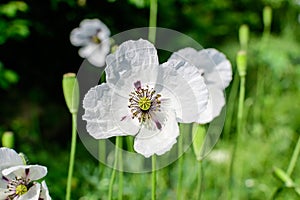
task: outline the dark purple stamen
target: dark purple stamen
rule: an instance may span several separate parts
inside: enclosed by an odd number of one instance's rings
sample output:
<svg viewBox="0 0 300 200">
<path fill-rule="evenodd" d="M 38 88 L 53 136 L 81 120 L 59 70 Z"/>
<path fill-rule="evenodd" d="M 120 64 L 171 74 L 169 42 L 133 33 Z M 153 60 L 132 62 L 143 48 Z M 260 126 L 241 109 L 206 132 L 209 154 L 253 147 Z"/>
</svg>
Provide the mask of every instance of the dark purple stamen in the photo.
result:
<svg viewBox="0 0 300 200">
<path fill-rule="evenodd" d="M 2 176 L 2 179 L 8 182 L 10 180 L 4 176 Z"/>
<path fill-rule="evenodd" d="M 162 126 L 160 122 L 156 120 L 154 120 L 156 126 L 160 131 L 162 127 Z"/>
<path fill-rule="evenodd" d="M 141 88 L 141 81 L 136 81 L 134 84 L 135 88 L 139 91 Z"/>
<path fill-rule="evenodd" d="M 123 121 L 126 117 L 127 116 L 123 116 L 120 121 Z"/>
<path fill-rule="evenodd" d="M 25 171 L 26 176 L 28 176 L 30 169 L 28 168 L 26 168 Z"/>
</svg>

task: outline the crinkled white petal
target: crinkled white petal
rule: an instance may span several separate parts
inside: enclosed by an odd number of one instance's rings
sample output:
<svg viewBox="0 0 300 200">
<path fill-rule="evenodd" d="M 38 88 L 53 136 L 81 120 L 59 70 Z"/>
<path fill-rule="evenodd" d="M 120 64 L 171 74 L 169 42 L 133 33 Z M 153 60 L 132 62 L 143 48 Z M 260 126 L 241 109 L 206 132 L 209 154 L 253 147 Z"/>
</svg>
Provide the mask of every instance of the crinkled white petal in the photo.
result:
<svg viewBox="0 0 300 200">
<path fill-rule="evenodd" d="M 76 28 L 72 30 L 70 34 L 70 41 L 72 45 L 77 46 L 84 46 L 89 44 L 90 42 L 90 38 L 85 34 L 81 32 L 83 31 L 79 28 Z"/>
<path fill-rule="evenodd" d="M 4 187 L 0 188 L 0 200 L 4 200 L 7 199 L 7 192 L 6 194 L 7 188 L 2 188 Z"/>
<path fill-rule="evenodd" d="M 114 122 L 115 122 L 119 129 L 126 135 L 132 135 L 132 136 L 136 135 L 140 128 L 140 124 L 137 119 L 132 119 L 132 112 L 131 114 L 129 107 L 128 109 L 129 100 L 129 96 L 125 97 L 120 95 L 116 93 L 115 92 L 112 98 L 112 109 L 111 107 Z"/>
<path fill-rule="evenodd" d="M 207 109 L 208 100 L 209 96 L 208 89 L 204 79 L 201 75 L 198 69 L 193 65 L 189 63 L 184 61 L 184 60 L 172 59 L 162 65 L 164 66 L 170 66 L 176 69 L 177 73 L 181 75 L 182 77 L 188 84 L 193 93 L 191 96 L 194 95 L 195 99 L 190 99 L 191 101 L 195 101 L 197 104 L 198 109 L 192 108 L 194 110 L 198 112 L 198 115 L 202 112 Z M 182 121 L 186 123 L 191 122 L 195 122 L 197 118 L 193 118 L 191 117 L 196 117 L 192 115 L 190 117 L 192 118 L 190 119 L 187 118 Z M 189 111 L 190 115 L 193 113 Z"/>
<path fill-rule="evenodd" d="M 0 174 L 1 178 L 0 176 L 0 188 L 6 188 L 7 186 L 7 181 L 3 179 L 2 175 L 3 176 L 4 175 Z"/>
<path fill-rule="evenodd" d="M 156 50 L 153 44 L 146 40 L 140 39 L 136 41 L 130 40 L 123 43 L 119 46 L 115 53 L 111 54 L 106 57 L 106 64 L 107 66 L 105 70 L 106 74 L 106 78 L 107 82 L 113 84 L 117 82 L 120 78 L 123 73 L 129 70 L 139 69 L 139 67 L 144 66 L 155 67 L 159 64 Z"/>
<path fill-rule="evenodd" d="M 2 173 L 5 176 L 10 177 L 13 175 L 17 177 L 26 177 L 30 179 L 31 181 L 34 180 L 38 180 L 44 177 L 47 173 L 47 168 L 43 166 L 37 165 L 19 165 L 21 166 L 16 166 L 8 168 L 3 170 Z M 29 171 L 28 176 L 26 176 L 25 169 L 29 169 Z"/>
<path fill-rule="evenodd" d="M 125 135 L 118 127 L 115 123 L 113 118 L 112 111 L 111 103 L 112 99 L 112 89 L 105 83 L 94 87 L 89 90 L 85 96 L 83 102 L 83 108 L 85 109 L 85 113 L 82 117 L 83 120 L 87 121 L 87 130 L 90 135 L 97 139 L 105 139 L 110 137 L 117 136 Z"/>
<path fill-rule="evenodd" d="M 79 52 L 80 57 L 85 58 L 89 57 L 90 55 L 98 49 L 101 49 L 101 45 L 92 43 L 87 44 L 89 45 L 83 46 L 83 47 L 79 49 L 78 54 Z"/>
<path fill-rule="evenodd" d="M 212 86 L 208 86 L 209 94 L 209 99 L 207 107 L 203 112 L 201 112 L 197 121 L 197 123 L 203 124 L 211 122 L 214 118 L 220 115 L 222 109 L 225 104 L 225 99 L 223 90 L 215 86 L 211 85 Z"/>
<path fill-rule="evenodd" d="M 85 32 L 88 36 L 89 32 L 90 34 L 93 33 L 98 32 L 99 35 L 101 32 L 101 36 L 108 37 L 110 35 L 110 31 L 106 25 L 101 21 L 98 19 L 85 19 L 80 23 L 79 27 L 83 30 L 84 34 Z"/>
<path fill-rule="evenodd" d="M 95 44 L 91 43 L 88 45 L 79 49 L 79 55 L 84 58 L 86 58 L 89 62 L 95 66 L 99 67 L 103 67 L 105 64 L 105 59 L 110 50 L 110 42 L 109 40 L 105 40 L 100 44 Z"/>
<path fill-rule="evenodd" d="M 210 56 L 210 57 L 215 64 L 216 65 L 215 68 L 221 78 L 222 82 L 218 85 L 223 89 L 224 89 L 228 86 L 232 79 L 232 68 L 231 64 L 224 54 L 215 49 L 211 48 L 203 50 Z M 207 79 L 212 81 L 214 80 L 214 76 L 208 76 Z"/>
<path fill-rule="evenodd" d="M 125 98 L 129 99 L 129 94 L 134 91 L 135 88 L 134 83 L 138 81 L 140 81 L 143 88 L 147 85 L 150 87 L 151 85 L 152 87 L 155 85 L 158 75 L 158 66 L 141 66 L 138 68 L 124 71 L 120 76 L 118 80 L 117 80 L 113 83 L 110 82 L 106 83 L 110 85 L 110 87 L 114 88 L 114 93 L 116 93 Z"/>
<path fill-rule="evenodd" d="M 40 194 L 39 199 L 46 200 L 51 200 L 51 198 L 49 194 L 49 191 L 47 185 L 45 181 L 42 181 L 41 186 L 41 190 Z"/>
<path fill-rule="evenodd" d="M 149 129 L 145 126 L 143 126 L 137 136 L 135 137 L 134 146 L 135 151 L 141 154 L 146 157 L 149 157 L 155 154 L 157 155 L 161 155 L 169 151 L 176 142 L 179 135 L 179 128 L 176 119 L 175 113 L 172 109 L 167 112 L 156 113 L 159 115 L 165 115 L 166 120 L 163 124 L 161 130 L 155 129 Z"/>
<path fill-rule="evenodd" d="M 41 185 L 38 183 L 33 183 L 35 184 L 31 187 L 30 188 L 28 191 L 28 192 L 23 195 L 22 195 L 17 199 L 20 200 L 39 200 L 40 191 Z"/>
<path fill-rule="evenodd" d="M 176 52 L 175 52 L 170 56 L 169 60 L 175 59 L 178 60 L 183 60 L 197 67 L 200 61 L 198 60 L 197 54 L 198 54 L 197 50 L 194 49 L 190 47 L 185 48 L 181 49 Z M 202 62 L 206 61 L 204 60 L 206 59 L 202 60 L 201 61 Z"/>
<path fill-rule="evenodd" d="M 91 37 L 97 34 L 97 35 L 101 41 L 104 40 L 110 36 L 110 32 L 106 25 L 98 19 L 85 19 L 80 23 L 79 28 L 76 28 L 71 31 L 70 38 L 71 43 L 75 46 L 85 46 L 91 43 Z"/>
<path fill-rule="evenodd" d="M 177 72 L 174 67 L 172 61 L 168 61 L 160 66 L 158 72 L 159 76 L 157 80 L 155 89 L 162 94 L 162 98 L 169 97 L 171 100 L 176 113 L 176 117 L 178 122 L 187 123 L 196 122 L 199 115 L 206 107 L 208 100 L 208 94 L 206 86 L 202 78 L 198 73 L 196 69 L 191 67 L 181 70 Z"/>
<path fill-rule="evenodd" d="M 19 156 L 17 152 L 12 149 L 7 148 L 5 147 L 1 147 L 0 150 L 0 173 L 2 169 L 17 165 L 22 165 L 24 164 L 22 158 Z"/>
<path fill-rule="evenodd" d="M 231 65 L 229 61 L 224 54 L 220 52 L 215 49 L 204 49 L 197 52 L 194 48 L 184 48 L 172 54 L 169 60 L 176 59 L 182 59 L 196 66 L 204 77 L 207 85 L 216 84 L 219 88 L 224 89 L 228 86 L 232 78 L 232 70 Z"/>
</svg>

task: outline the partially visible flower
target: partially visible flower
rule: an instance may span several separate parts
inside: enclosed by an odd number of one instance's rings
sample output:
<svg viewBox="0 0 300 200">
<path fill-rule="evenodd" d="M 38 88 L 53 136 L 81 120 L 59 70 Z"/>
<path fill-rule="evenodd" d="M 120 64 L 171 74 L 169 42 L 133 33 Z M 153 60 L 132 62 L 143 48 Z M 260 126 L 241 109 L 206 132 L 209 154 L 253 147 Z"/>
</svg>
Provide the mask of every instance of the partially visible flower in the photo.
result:
<svg viewBox="0 0 300 200">
<path fill-rule="evenodd" d="M 107 82 L 91 88 L 85 96 L 83 102 L 83 107 L 86 111 L 82 118 L 87 121 L 87 130 L 91 136 L 97 139 L 102 139 L 114 136 L 119 136 L 130 135 L 135 136 L 134 147 L 135 150 L 146 157 L 156 154 L 161 155 L 169 151 L 176 142 L 179 133 L 178 122 L 187 123 L 195 122 L 200 113 L 206 108 L 208 97 L 208 92 L 203 78 L 195 66 L 181 60 L 174 64 L 185 67 L 177 71 L 173 68 L 174 62 L 167 62 L 160 65 L 155 47 L 150 42 L 141 39 L 136 41 L 131 40 L 121 44 L 115 53 L 108 55 L 106 60 L 107 66 L 105 70 Z"/>
<path fill-rule="evenodd" d="M 85 19 L 80 23 L 79 27 L 72 30 L 70 35 L 70 39 L 71 43 L 75 46 L 82 46 L 79 50 L 79 54 L 82 58 L 86 58 L 92 64 L 98 67 L 101 67 L 105 65 L 105 56 L 109 53 L 110 49 L 110 42 L 109 38 L 110 34 L 110 31 L 105 24 L 98 19 Z"/>
<path fill-rule="evenodd" d="M 1 174 L 0 183 L 0 199 L 3 200 L 51 200 L 46 184 L 43 180 L 42 184 L 36 181 L 42 178 L 47 174 L 47 168 L 43 166 L 37 165 L 24 165 L 23 160 L 14 150 L 6 148 L 0 148 L 0 176 Z"/>
<path fill-rule="evenodd" d="M 183 59 L 187 62 L 196 66 L 198 70 L 203 76 L 206 84 L 208 88 L 209 95 L 209 99 L 207 107 L 199 116 L 197 122 L 201 124 L 209 123 L 211 121 L 220 114 L 222 109 L 225 104 L 224 89 L 228 86 L 232 79 L 232 69 L 231 64 L 224 54 L 215 49 L 205 49 L 198 51 L 192 48 L 184 48 L 172 54 L 169 61 Z M 181 70 L 185 66 L 180 66 L 177 70 Z"/>
</svg>

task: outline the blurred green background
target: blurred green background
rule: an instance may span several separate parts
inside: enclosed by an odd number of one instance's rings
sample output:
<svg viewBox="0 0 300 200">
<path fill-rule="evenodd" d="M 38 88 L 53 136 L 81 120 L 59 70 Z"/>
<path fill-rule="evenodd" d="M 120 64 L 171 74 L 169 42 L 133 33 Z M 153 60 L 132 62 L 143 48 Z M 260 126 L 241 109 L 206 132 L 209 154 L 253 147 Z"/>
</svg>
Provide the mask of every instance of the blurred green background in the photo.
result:
<svg viewBox="0 0 300 200">
<path fill-rule="evenodd" d="M 235 74 L 235 55 L 240 48 L 238 40 L 238 30 L 243 23 L 250 27 L 250 35 L 245 108 L 246 112 L 244 133 L 239 139 L 236 168 L 239 199 L 268 199 L 281 183 L 272 176 L 272 168 L 276 166 L 286 169 L 300 132 L 300 26 L 299 21 L 300 1 L 294 0 L 158 0 L 158 26 L 179 31 L 192 37 L 206 48 L 212 47 L 221 50 L 231 60 Z M 71 135 L 71 118 L 64 102 L 61 84 L 63 74 L 69 72 L 77 72 L 83 59 L 78 56 L 78 48 L 71 45 L 69 38 L 70 33 L 84 18 L 98 18 L 110 28 L 112 35 L 129 29 L 148 26 L 149 8 L 149 0 L 44 0 L 12 1 L 0 0 L 0 136 L 6 131 L 13 131 L 16 139 L 15 150 L 24 152 L 32 163 L 38 163 L 47 166 L 49 171 L 47 181 L 52 199 L 64 199 Z M 228 172 L 229 162 L 227 158 L 221 162 L 213 160 L 213 153 L 218 152 L 230 156 L 236 129 L 236 116 L 237 98 L 232 93 L 233 83 L 226 91 L 228 97 L 233 96 L 228 102 L 227 120 L 221 139 L 210 157 L 204 161 L 205 173 L 205 184 L 203 199 L 225 199 L 227 192 Z M 104 168 L 101 172 L 97 171 L 97 161 L 85 150 L 79 139 L 76 159 L 74 181 L 72 199 L 105 199 L 110 172 L 110 168 Z M 176 162 L 169 167 L 159 171 L 158 199 L 174 199 L 176 192 Z M 149 175 L 129 175 L 124 176 L 128 183 L 124 189 L 124 199 L 150 199 L 150 189 L 136 183 L 146 183 Z M 193 172 L 196 166 L 192 152 L 188 151 L 184 157 L 185 163 L 184 183 L 183 188 L 186 199 L 194 199 L 193 188 L 196 182 Z M 270 6 L 273 11 L 271 34 L 267 39 L 263 37 L 263 28 L 262 11 L 265 6 Z M 277 199 L 300 199 L 291 189 L 284 189 Z M 300 164 L 295 168 L 294 181 L 300 183 Z M 239 78 L 235 76 L 236 84 Z"/>
</svg>

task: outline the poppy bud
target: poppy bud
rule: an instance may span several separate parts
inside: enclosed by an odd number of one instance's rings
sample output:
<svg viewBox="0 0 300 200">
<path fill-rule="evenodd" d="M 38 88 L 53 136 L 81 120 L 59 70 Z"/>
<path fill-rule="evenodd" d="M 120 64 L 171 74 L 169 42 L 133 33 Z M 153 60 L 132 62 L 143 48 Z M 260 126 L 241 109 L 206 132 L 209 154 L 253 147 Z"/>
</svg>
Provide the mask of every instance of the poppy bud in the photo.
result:
<svg viewBox="0 0 300 200">
<path fill-rule="evenodd" d="M 79 104 L 79 88 L 75 73 L 66 73 L 68 74 L 64 74 L 62 83 L 63 87 L 63 91 L 65 100 L 68 108 L 69 108 L 70 113 L 77 113 Z"/>
<path fill-rule="evenodd" d="M 239 51 L 237 55 L 236 61 L 237 63 L 237 67 L 239 75 L 240 76 L 244 76 L 246 75 L 247 65 L 247 55 L 245 51 Z"/>
<path fill-rule="evenodd" d="M 14 136 L 13 132 L 11 132 L 7 131 L 6 133 L 5 131 L 2 137 L 2 145 L 3 147 L 12 148 L 10 149 L 14 148 Z"/>
</svg>

